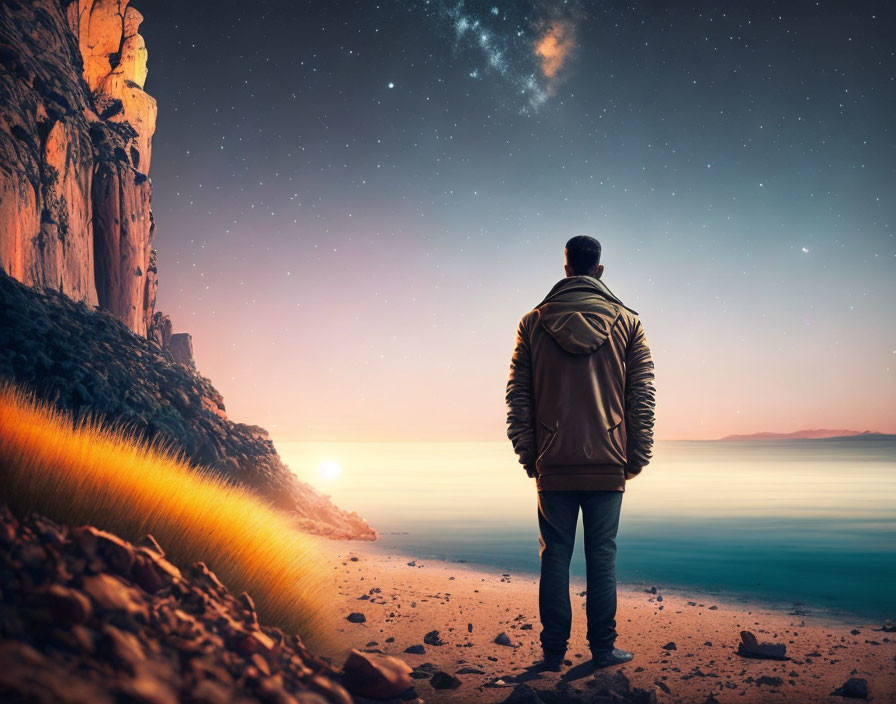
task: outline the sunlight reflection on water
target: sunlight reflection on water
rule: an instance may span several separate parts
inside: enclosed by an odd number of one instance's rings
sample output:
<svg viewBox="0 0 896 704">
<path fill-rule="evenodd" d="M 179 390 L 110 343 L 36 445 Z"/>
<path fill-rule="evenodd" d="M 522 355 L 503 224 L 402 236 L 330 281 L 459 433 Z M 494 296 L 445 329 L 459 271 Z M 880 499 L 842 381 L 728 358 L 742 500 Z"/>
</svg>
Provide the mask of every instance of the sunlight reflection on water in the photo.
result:
<svg viewBox="0 0 896 704">
<path fill-rule="evenodd" d="M 891 440 L 829 441 L 670 442 L 657 444 L 654 461 L 628 487 L 623 505 L 618 568 L 620 581 L 654 581 L 679 586 L 726 590 L 735 594 L 787 601 L 803 601 L 882 618 L 891 616 L 889 595 L 896 577 L 896 444 Z M 331 496 L 337 505 L 360 513 L 382 532 L 382 547 L 428 557 L 459 559 L 530 573 L 538 570 L 535 489 L 506 443 L 276 443 L 279 453 L 298 476 Z M 341 463 L 343 476 L 328 482 L 315 470 L 327 460 Z M 573 572 L 584 573 L 580 546 L 573 562 Z"/>
</svg>

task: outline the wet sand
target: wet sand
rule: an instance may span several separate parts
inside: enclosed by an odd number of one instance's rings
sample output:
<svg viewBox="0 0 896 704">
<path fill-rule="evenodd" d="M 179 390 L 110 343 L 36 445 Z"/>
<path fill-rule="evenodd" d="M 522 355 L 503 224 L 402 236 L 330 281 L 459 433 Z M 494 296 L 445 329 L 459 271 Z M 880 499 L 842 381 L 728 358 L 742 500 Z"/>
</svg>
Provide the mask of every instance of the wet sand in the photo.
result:
<svg viewBox="0 0 896 704">
<path fill-rule="evenodd" d="M 332 563 L 335 596 L 345 619 L 338 627 L 346 646 L 399 657 L 418 670 L 414 685 L 419 696 L 427 702 L 501 702 L 523 681 L 537 690 L 555 688 L 561 681 L 583 690 L 594 677 L 585 638 L 584 582 L 572 580 L 573 627 L 567 664 L 560 673 L 534 673 L 525 669 L 540 657 L 536 578 L 452 563 L 381 554 L 375 546 L 332 542 L 328 558 Z M 620 585 L 617 617 L 618 647 L 636 652 L 634 661 L 603 672 L 621 671 L 635 687 L 655 690 L 658 702 L 704 703 L 711 694 L 722 704 L 738 702 L 843 702 L 851 700 L 830 694 L 852 676 L 867 679 L 870 700 L 877 702 L 896 702 L 896 634 L 882 631 L 882 626 L 723 600 L 705 595 L 688 596 L 659 588 Z M 790 661 L 745 659 L 735 653 L 742 629 L 752 631 L 760 642 L 785 643 Z M 434 689 L 429 680 L 436 669 L 454 676 L 462 683 L 454 689 Z M 436 630 L 443 645 L 424 644 L 425 635 Z M 364 614 L 363 624 L 347 621 L 349 613 Z M 495 638 L 504 633 L 512 645 L 496 645 Z M 422 655 L 404 652 L 411 646 L 422 646 Z"/>
</svg>

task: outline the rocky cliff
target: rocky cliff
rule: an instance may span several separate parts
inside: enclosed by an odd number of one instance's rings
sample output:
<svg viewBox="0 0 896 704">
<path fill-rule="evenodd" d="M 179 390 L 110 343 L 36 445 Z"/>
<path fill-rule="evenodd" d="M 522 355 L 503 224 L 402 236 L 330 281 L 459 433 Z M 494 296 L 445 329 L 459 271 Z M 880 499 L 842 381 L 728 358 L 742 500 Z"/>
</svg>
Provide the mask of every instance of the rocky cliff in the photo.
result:
<svg viewBox="0 0 896 704">
<path fill-rule="evenodd" d="M 341 538 L 373 539 L 377 535 L 362 518 L 341 510 L 293 475 L 280 459 L 264 428 L 229 421 L 220 393 L 195 369 L 190 334 L 173 332 L 169 317 L 154 310 L 157 286 L 148 172 L 156 117 L 156 102 L 142 90 L 147 73 L 147 51 L 138 30 L 143 17 L 125 0 L 1 0 L 0 5 L 0 377 L 27 386 L 65 410 L 101 415 L 111 423 L 127 424 L 148 437 L 165 440 L 184 450 L 188 459 L 256 491 L 295 516 L 297 523 L 309 531 Z"/>
<path fill-rule="evenodd" d="M 94 309 L 52 289 L 41 291 L 17 282 L 0 270 L 0 380 L 10 380 L 78 417 L 88 414 L 97 415 L 116 425 L 125 425 L 142 435 L 181 448 L 189 460 L 253 490 L 293 516 L 297 525 L 307 531 L 337 538 L 374 539 L 377 533 L 358 515 L 341 510 L 307 484 L 299 481 L 282 461 L 264 428 L 230 421 L 222 398 L 209 380 L 197 372 L 194 365 L 179 362 L 154 339 L 147 339 L 128 329 L 118 317 L 102 309 Z"/>
<path fill-rule="evenodd" d="M 74 299 L 107 308 L 138 334 L 146 335 L 154 311 L 157 283 L 152 241 L 154 228 L 150 205 L 151 187 L 147 176 L 151 159 L 151 143 L 156 121 L 156 101 L 142 90 L 147 72 L 147 53 L 138 29 L 142 16 L 124 0 L 4 0 L 0 5 L 0 264 L 9 274 L 28 285 L 59 290 Z"/>
</svg>

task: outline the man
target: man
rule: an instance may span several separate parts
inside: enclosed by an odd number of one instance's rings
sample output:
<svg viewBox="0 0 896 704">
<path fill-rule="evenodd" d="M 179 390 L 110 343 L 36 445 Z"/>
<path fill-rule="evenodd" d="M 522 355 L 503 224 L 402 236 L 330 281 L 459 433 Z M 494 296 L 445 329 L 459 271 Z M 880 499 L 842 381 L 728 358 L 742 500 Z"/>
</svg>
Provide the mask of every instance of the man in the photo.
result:
<svg viewBox="0 0 896 704">
<path fill-rule="evenodd" d="M 616 614 L 615 543 L 625 482 L 636 476 L 651 459 L 655 405 L 654 366 L 638 314 L 624 305 L 602 282 L 601 244 L 591 237 L 577 236 L 566 243 L 566 276 L 553 287 L 545 299 L 521 320 L 507 386 L 508 435 L 523 467 L 537 482 L 541 569 L 539 596 L 543 660 L 537 665 L 557 672 L 564 660 L 571 629 L 569 570 L 579 510 L 583 513 L 587 580 L 587 636 L 595 669 L 632 661 L 633 653 L 616 648 Z"/>
</svg>

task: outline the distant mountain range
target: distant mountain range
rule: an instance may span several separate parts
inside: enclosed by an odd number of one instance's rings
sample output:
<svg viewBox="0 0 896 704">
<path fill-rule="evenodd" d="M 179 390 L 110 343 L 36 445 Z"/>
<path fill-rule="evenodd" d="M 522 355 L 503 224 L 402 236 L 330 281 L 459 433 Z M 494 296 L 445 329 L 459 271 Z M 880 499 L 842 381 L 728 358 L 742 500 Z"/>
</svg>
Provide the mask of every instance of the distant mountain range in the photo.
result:
<svg viewBox="0 0 896 704">
<path fill-rule="evenodd" d="M 718 439 L 718 441 L 739 441 L 781 439 L 818 439 L 841 438 L 876 438 L 889 437 L 884 434 L 876 431 L 862 431 L 838 429 L 809 429 L 786 433 L 764 432 L 749 434 L 739 434 L 729 435 Z"/>
</svg>

